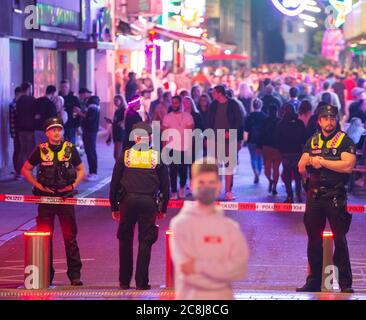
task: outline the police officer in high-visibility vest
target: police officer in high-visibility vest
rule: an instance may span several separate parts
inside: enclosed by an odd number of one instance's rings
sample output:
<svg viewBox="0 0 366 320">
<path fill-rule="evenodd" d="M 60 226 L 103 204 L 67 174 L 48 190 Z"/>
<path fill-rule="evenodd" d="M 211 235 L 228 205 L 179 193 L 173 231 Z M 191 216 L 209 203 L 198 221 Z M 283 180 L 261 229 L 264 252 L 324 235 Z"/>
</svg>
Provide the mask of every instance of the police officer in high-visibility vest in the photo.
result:
<svg viewBox="0 0 366 320">
<path fill-rule="evenodd" d="M 338 281 L 342 292 L 347 293 L 352 293 L 352 274 L 346 235 L 349 230 L 351 222 L 351 216 L 347 211 L 347 198 L 346 185 L 356 162 L 355 146 L 352 140 L 343 132 L 337 129 L 338 108 L 330 105 L 323 105 L 318 108 L 318 123 L 321 130 L 311 137 L 304 148 L 304 152 L 299 162 L 299 170 L 303 177 L 307 177 L 306 187 L 307 191 L 307 200 L 304 221 L 308 237 L 308 260 L 310 268 L 310 273 L 304 286 L 296 290 L 300 292 L 317 292 L 321 291 L 323 253 L 322 235 L 326 225 L 327 217 L 334 236 L 335 249 L 334 254 L 334 263 L 339 273 Z"/>
<path fill-rule="evenodd" d="M 70 142 L 63 140 L 63 124 L 61 120 L 57 118 L 52 118 L 45 121 L 45 131 L 48 141 L 39 145 L 25 164 L 22 170 L 23 177 L 34 186 L 33 190 L 34 194 L 39 196 L 72 197 L 74 194 L 74 190 L 84 177 L 85 170 L 78 152 L 75 146 Z M 79 286 L 83 285 L 80 273 L 82 265 L 78 246 L 76 238 L 77 234 L 77 228 L 75 216 L 75 209 L 73 205 L 40 204 L 38 208 L 37 227 L 39 231 L 50 231 L 53 236 L 55 216 L 58 216 L 62 230 L 66 252 L 68 269 L 67 273 L 72 286 Z M 52 245 L 52 237 L 51 240 L 51 270 L 50 279 L 52 284 L 54 276 Z M 32 170 L 38 165 L 37 177 L 33 177 Z"/>
<path fill-rule="evenodd" d="M 120 288 L 124 290 L 130 289 L 133 270 L 133 241 L 135 224 L 138 223 L 139 243 L 135 277 L 137 290 L 149 290 L 151 287 L 149 283 L 149 268 L 152 245 L 158 240 L 158 228 L 155 224 L 157 218 L 165 216 L 169 199 L 169 178 L 167 166 L 161 163 L 160 153 L 150 148 L 152 129 L 149 124 L 140 122 L 133 126 L 134 139 L 136 144 L 131 148 L 125 151 L 122 156 L 117 162 L 114 168 L 110 189 L 110 201 L 113 219 L 120 221 L 117 236 L 119 240 L 119 253 L 120 263 L 119 276 Z"/>
</svg>

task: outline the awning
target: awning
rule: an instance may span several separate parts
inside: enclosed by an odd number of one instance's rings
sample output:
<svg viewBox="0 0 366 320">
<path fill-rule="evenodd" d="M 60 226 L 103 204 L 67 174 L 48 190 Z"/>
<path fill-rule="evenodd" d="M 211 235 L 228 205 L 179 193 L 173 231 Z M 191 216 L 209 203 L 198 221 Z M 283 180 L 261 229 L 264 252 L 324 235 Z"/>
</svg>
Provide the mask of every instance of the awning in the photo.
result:
<svg viewBox="0 0 366 320">
<path fill-rule="evenodd" d="M 167 28 L 160 25 L 157 25 L 153 27 L 152 31 L 155 31 L 156 33 L 168 38 L 179 41 L 180 40 L 197 44 L 206 47 L 209 51 L 213 50 L 217 52 L 223 51 L 228 49 L 232 51 L 236 49 L 236 45 L 222 43 L 196 36 L 191 35 L 183 32 Z"/>
<path fill-rule="evenodd" d="M 100 41 L 96 42 L 97 41 L 87 42 L 77 41 L 71 42 L 58 42 L 57 44 L 57 48 L 61 50 L 72 50 L 83 49 L 90 50 L 88 49 L 108 50 L 112 50 L 112 51 L 116 49 L 116 43 L 108 42 L 104 42 Z"/>
<path fill-rule="evenodd" d="M 168 29 L 164 27 L 160 26 L 154 26 L 152 30 L 156 32 L 156 33 L 173 40 L 180 40 L 207 46 L 207 40 L 200 37 L 194 36 L 186 33 L 171 29 Z"/>
<path fill-rule="evenodd" d="M 209 61 L 222 60 L 241 61 L 247 61 L 251 59 L 250 56 L 235 54 L 226 54 L 222 53 L 224 54 L 210 55 L 204 55 L 204 61 Z"/>
</svg>

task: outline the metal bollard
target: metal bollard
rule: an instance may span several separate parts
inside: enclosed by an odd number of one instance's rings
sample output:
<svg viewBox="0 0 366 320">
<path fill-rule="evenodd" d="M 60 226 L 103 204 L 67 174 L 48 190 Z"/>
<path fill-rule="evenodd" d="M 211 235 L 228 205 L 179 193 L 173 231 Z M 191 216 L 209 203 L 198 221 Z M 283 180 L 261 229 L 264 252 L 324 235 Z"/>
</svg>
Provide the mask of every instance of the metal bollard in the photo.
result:
<svg viewBox="0 0 366 320">
<path fill-rule="evenodd" d="M 173 263 L 171 257 L 170 243 L 170 239 L 173 234 L 173 232 L 168 230 L 166 233 L 166 288 L 173 288 L 174 286 L 174 268 Z"/>
<path fill-rule="evenodd" d="M 322 235 L 323 239 L 323 257 L 322 280 L 322 292 L 330 292 L 339 288 L 338 283 L 338 273 L 334 265 L 333 259 L 333 255 L 334 251 L 333 250 L 334 234 L 329 231 L 324 231 Z M 329 280 L 332 279 L 333 283 Z"/>
<path fill-rule="evenodd" d="M 24 232 L 25 245 L 24 268 L 24 284 L 25 288 L 30 290 L 45 289 L 49 287 L 50 283 L 50 240 L 51 232 L 38 232 Z"/>
</svg>

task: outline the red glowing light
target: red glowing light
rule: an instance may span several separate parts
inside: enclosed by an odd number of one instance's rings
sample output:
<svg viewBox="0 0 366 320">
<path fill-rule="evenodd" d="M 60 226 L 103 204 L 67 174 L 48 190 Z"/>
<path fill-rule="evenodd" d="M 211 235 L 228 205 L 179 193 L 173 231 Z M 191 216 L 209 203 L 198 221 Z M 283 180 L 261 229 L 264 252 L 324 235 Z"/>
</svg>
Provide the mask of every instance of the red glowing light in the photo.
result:
<svg viewBox="0 0 366 320">
<path fill-rule="evenodd" d="M 334 236 L 333 232 L 329 231 L 324 231 L 323 234 L 323 238 L 330 238 L 334 237 Z"/>
<path fill-rule="evenodd" d="M 51 233 L 49 232 L 26 232 L 25 231 L 24 236 L 35 237 L 47 237 L 51 235 Z"/>
</svg>

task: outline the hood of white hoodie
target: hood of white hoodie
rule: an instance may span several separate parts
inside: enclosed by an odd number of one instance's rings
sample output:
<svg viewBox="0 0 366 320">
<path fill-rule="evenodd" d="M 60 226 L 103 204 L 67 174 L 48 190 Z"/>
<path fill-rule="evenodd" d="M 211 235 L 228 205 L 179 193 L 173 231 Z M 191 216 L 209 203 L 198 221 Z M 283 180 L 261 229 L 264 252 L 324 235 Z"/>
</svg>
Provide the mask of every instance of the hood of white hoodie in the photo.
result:
<svg viewBox="0 0 366 320">
<path fill-rule="evenodd" d="M 224 216 L 224 212 L 220 207 L 216 206 L 214 207 L 214 211 L 212 214 L 211 209 L 211 208 L 206 209 L 208 210 L 203 210 L 200 206 L 199 208 L 197 201 L 185 201 L 183 206 L 179 214 L 185 215 L 202 216 Z"/>
</svg>

